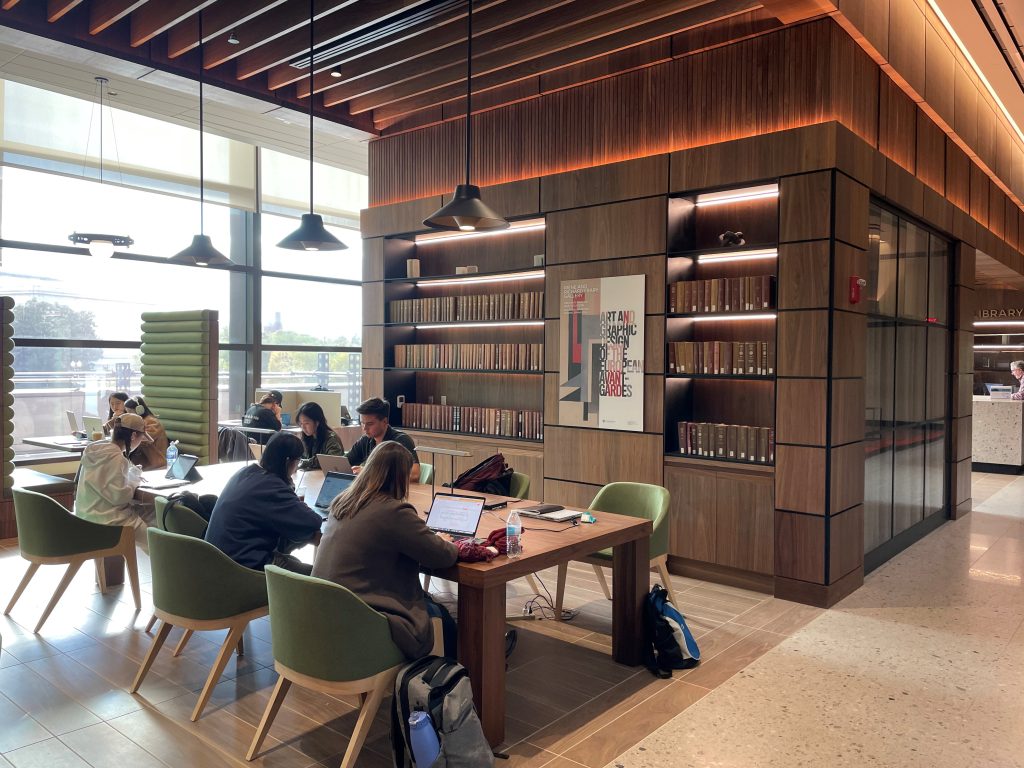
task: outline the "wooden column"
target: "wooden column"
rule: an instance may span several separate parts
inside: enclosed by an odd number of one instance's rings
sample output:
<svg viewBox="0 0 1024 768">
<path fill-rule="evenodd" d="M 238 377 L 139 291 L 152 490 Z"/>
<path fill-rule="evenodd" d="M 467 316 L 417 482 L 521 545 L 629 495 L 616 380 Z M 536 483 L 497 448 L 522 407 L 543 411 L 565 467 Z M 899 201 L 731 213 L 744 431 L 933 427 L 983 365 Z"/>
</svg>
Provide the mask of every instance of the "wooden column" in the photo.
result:
<svg viewBox="0 0 1024 768">
<path fill-rule="evenodd" d="M 961 242 L 956 245 L 954 258 L 953 316 L 955 323 L 955 340 L 953 346 L 952 371 L 950 375 L 952 444 L 947 475 L 950 479 L 950 506 L 952 519 L 958 519 L 971 511 L 972 414 L 974 369 L 973 340 L 973 318 L 976 305 L 975 282 L 975 270 L 976 252 L 973 246 Z"/>
<path fill-rule="evenodd" d="M 819 606 L 830 606 L 863 583 L 863 486 L 864 482 L 863 419 L 866 323 L 861 305 L 849 303 L 849 276 L 866 274 L 869 190 L 838 171 L 821 171 L 783 178 L 780 185 L 780 230 L 778 308 L 778 367 L 776 421 L 775 548 L 775 595 Z"/>
</svg>

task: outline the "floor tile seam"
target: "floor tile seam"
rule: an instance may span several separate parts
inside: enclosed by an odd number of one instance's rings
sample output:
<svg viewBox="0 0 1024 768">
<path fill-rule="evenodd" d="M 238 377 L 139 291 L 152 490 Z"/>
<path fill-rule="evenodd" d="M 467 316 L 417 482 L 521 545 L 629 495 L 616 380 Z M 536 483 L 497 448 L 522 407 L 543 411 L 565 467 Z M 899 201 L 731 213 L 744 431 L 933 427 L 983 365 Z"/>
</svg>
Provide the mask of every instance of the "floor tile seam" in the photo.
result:
<svg viewBox="0 0 1024 768">
<path fill-rule="evenodd" d="M 549 766 L 557 760 L 563 761 L 572 765 L 573 766 L 579 766 L 579 768 L 591 768 L 591 767 L 567 757 L 564 755 L 553 755 L 553 759 L 544 763 L 540 768 L 544 768 L 545 766 Z M 549 753 L 551 751 L 542 748 L 537 745 L 527 742 L 529 745 Z"/>
<path fill-rule="evenodd" d="M 98 719 L 100 723 L 104 723 L 108 720 L 99 713 L 90 708 L 86 703 L 55 684 L 31 667 L 29 661 L 22 664 L 29 671 L 40 679 L 44 683 L 48 685 L 65 697 Z M 80 730 L 97 725 L 99 723 L 91 723 L 93 724 L 78 727 L 59 734 L 54 734 L 55 738 Z M 76 663 L 75 660 L 69 657 L 70 660 Z M 58 655 L 67 655 L 62 652 Z M 38 659 L 32 661 L 39 661 L 44 659 Z M 113 685 L 113 681 L 107 681 Z M 54 657 L 45 657 L 49 659 Z"/>
</svg>

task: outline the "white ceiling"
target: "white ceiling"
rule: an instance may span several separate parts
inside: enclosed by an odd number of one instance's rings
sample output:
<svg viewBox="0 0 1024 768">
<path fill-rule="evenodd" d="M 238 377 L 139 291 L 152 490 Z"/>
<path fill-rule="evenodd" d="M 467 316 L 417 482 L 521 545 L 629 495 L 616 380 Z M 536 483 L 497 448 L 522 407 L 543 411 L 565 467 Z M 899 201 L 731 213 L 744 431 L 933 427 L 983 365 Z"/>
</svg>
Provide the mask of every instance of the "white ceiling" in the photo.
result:
<svg viewBox="0 0 1024 768">
<path fill-rule="evenodd" d="M 109 77 L 110 103 L 114 107 L 198 129 L 198 82 L 186 78 L 91 51 L 0 26 L 0 77 L 91 101 L 96 99 L 95 76 Z M 308 157 L 308 114 L 212 86 L 204 85 L 205 129 L 211 133 L 303 157 Z M 315 160 L 363 174 L 367 173 L 367 142 L 370 134 L 315 117 Z"/>
</svg>

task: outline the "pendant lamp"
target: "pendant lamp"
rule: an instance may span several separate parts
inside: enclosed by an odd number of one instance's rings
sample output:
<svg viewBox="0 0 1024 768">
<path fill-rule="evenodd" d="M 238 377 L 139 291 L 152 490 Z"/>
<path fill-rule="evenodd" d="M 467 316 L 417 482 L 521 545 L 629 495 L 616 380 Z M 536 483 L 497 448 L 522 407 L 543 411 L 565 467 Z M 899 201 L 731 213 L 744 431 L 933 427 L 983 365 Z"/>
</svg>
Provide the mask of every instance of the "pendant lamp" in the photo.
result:
<svg viewBox="0 0 1024 768">
<path fill-rule="evenodd" d="M 309 135 L 310 191 L 309 195 L 310 213 L 302 215 L 299 227 L 278 243 L 278 247 L 291 250 L 322 251 L 345 250 L 347 246 L 326 230 L 321 216 L 314 213 L 313 196 L 314 152 L 313 120 L 314 80 L 314 0 L 310 0 L 309 43 Z"/>
<path fill-rule="evenodd" d="M 131 237 L 124 235 L 93 233 L 82 233 L 75 231 L 67 238 L 73 243 L 87 246 L 90 254 L 94 257 L 107 258 L 113 255 L 115 247 L 130 247 L 134 242 Z M 99 87 L 99 116 L 100 120 L 99 141 L 99 184 L 103 185 L 103 171 L 104 145 L 103 138 L 104 134 L 103 119 L 103 99 L 104 89 L 109 82 L 107 77 L 98 76 L 94 78 Z"/>
<path fill-rule="evenodd" d="M 457 185 L 451 200 L 429 217 L 423 221 L 424 225 L 435 230 L 472 232 L 476 231 L 501 230 L 509 227 L 509 223 L 482 201 L 479 187 L 470 183 L 471 142 L 472 46 L 472 20 L 473 0 L 467 0 L 467 65 L 466 90 L 465 183 Z"/>
<path fill-rule="evenodd" d="M 199 15 L 199 43 L 198 47 L 199 65 L 199 107 L 200 209 L 200 233 L 194 236 L 190 245 L 169 259 L 169 263 L 205 266 L 232 264 L 231 260 L 215 248 L 210 237 L 204 233 L 204 113 L 203 90 L 203 26 L 202 11 Z"/>
</svg>

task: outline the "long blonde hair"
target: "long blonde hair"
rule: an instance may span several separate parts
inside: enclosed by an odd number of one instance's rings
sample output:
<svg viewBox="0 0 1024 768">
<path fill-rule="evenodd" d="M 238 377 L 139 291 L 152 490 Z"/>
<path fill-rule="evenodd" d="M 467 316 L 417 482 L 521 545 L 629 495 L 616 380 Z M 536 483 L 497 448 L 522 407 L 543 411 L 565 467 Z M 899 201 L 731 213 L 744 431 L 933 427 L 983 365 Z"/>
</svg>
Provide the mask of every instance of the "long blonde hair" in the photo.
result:
<svg viewBox="0 0 1024 768">
<path fill-rule="evenodd" d="M 403 446 L 393 441 L 385 441 L 376 447 L 363 465 L 359 474 L 351 486 L 332 501 L 329 510 L 330 514 L 339 520 L 346 516 L 351 518 L 365 506 L 380 497 L 398 500 L 405 500 L 408 494 L 410 472 L 414 463 L 412 454 Z"/>
</svg>

